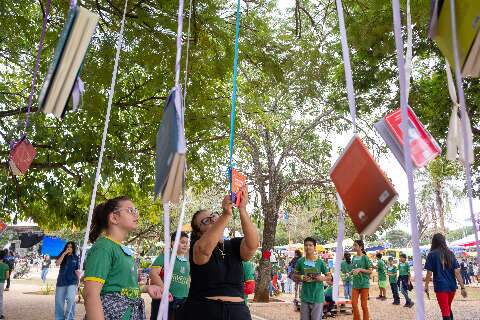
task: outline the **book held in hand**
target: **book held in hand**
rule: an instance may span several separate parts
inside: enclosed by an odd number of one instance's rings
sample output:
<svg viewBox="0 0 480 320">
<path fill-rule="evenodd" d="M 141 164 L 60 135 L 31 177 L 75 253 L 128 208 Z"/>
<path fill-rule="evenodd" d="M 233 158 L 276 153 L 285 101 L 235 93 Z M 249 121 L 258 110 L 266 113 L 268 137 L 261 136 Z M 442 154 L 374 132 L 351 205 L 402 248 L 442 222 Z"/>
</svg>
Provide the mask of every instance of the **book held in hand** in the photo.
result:
<svg viewBox="0 0 480 320">
<path fill-rule="evenodd" d="M 92 37 L 95 31 L 99 16 L 82 7 L 76 7 L 69 10 L 67 19 L 56 46 L 52 63 L 50 65 L 43 83 L 39 96 L 39 109 L 46 113 L 54 114 L 57 118 L 61 118 L 64 114 L 73 87 L 77 78 Z"/>
<path fill-rule="evenodd" d="M 359 137 L 356 134 L 351 140 L 330 171 L 330 176 L 343 203 L 347 212 L 356 228 L 358 233 L 364 235 L 370 235 L 374 233 L 378 227 L 383 221 L 385 216 L 398 198 L 398 194 L 390 181 L 383 172 Z"/>
<path fill-rule="evenodd" d="M 408 107 L 408 133 L 410 138 L 411 158 L 413 163 L 416 168 L 421 168 L 427 164 L 441 153 L 441 149 L 430 133 L 425 129 L 423 125 L 410 107 Z M 375 124 L 374 127 L 378 132 L 404 169 L 405 169 L 403 136 L 401 126 L 401 110 L 400 108 L 387 115 Z"/>
<path fill-rule="evenodd" d="M 233 168 L 231 169 L 232 179 L 232 201 L 237 207 L 240 205 L 241 199 L 241 193 L 239 192 L 246 184 L 247 177 L 235 169 Z"/>
<path fill-rule="evenodd" d="M 170 93 L 165 104 L 162 120 L 156 138 L 156 155 L 155 170 L 156 168 L 154 193 L 156 199 L 161 193 L 161 198 L 163 203 L 171 202 L 177 204 L 179 203 L 181 194 L 184 188 L 186 163 L 186 145 L 184 129 L 184 119 L 182 103 L 182 91 L 180 87 L 175 87 Z"/>
</svg>

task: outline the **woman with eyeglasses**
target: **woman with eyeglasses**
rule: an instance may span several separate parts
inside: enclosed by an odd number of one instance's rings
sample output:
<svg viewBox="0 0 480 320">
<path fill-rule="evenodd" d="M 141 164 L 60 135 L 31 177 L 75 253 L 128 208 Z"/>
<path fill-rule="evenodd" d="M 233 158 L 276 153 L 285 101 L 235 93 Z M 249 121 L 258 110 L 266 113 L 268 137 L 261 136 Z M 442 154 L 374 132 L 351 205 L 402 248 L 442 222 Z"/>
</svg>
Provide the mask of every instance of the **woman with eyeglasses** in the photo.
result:
<svg viewBox="0 0 480 320">
<path fill-rule="evenodd" d="M 100 204 L 95 207 L 92 219 L 92 225 L 89 236 L 89 241 L 94 244 L 87 254 L 85 265 L 85 290 L 84 288 L 86 316 L 89 320 L 111 320 L 116 319 L 129 320 L 145 319 L 145 308 L 141 293 L 145 292 L 155 299 L 161 298 L 162 289 L 154 285 L 138 287 L 137 267 L 134 260 L 134 254 L 129 248 L 122 244 L 127 238 L 129 232 L 135 230 L 138 224 L 138 211 L 130 199 L 126 197 L 117 197 Z"/>
<path fill-rule="evenodd" d="M 223 214 L 219 215 L 208 210 L 198 210 L 193 216 L 191 222 L 192 231 L 190 253 L 191 284 L 188 298 L 184 308 L 184 319 L 197 319 L 201 315 L 202 319 L 217 320 L 251 320 L 250 312 L 244 301 L 244 278 L 242 261 L 248 261 L 254 256 L 259 244 L 259 236 L 256 228 L 249 218 L 246 208 L 248 201 L 248 193 L 244 187 L 241 191 L 241 202 L 238 209 L 244 236 L 239 238 L 233 238 L 229 240 L 223 240 L 223 233 L 232 216 L 233 206 L 230 196 L 225 196 L 222 203 Z"/>
<path fill-rule="evenodd" d="M 55 293 L 55 320 L 75 320 L 75 299 L 78 280 L 77 270 L 79 269 L 79 258 L 76 252 L 76 244 L 72 241 L 67 242 L 62 251 L 56 260 L 56 266 L 60 266 L 59 274 L 58 274 Z"/>
</svg>

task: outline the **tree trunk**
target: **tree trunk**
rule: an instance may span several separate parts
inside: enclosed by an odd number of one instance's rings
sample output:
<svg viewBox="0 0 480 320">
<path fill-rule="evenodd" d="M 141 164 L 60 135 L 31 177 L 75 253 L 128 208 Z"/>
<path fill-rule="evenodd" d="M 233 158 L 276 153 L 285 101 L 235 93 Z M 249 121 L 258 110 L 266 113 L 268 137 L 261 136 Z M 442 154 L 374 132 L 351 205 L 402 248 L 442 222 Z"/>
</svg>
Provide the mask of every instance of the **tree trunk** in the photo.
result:
<svg viewBox="0 0 480 320">
<path fill-rule="evenodd" d="M 277 221 L 276 206 L 272 205 L 267 205 L 264 211 L 265 220 L 263 234 L 262 252 L 266 251 L 270 251 L 274 248 L 276 225 L 277 227 Z M 267 261 L 262 258 L 259 265 L 259 271 L 258 275 L 259 277 L 256 286 L 254 301 L 259 302 L 269 302 L 269 294 L 268 290 L 271 279 L 271 264 L 269 260 Z"/>
<path fill-rule="evenodd" d="M 445 235 L 446 234 L 445 219 L 445 215 L 444 211 L 443 202 L 441 195 L 441 186 L 437 184 L 435 187 L 436 206 L 438 211 L 438 215 L 440 224 L 440 232 Z"/>
</svg>

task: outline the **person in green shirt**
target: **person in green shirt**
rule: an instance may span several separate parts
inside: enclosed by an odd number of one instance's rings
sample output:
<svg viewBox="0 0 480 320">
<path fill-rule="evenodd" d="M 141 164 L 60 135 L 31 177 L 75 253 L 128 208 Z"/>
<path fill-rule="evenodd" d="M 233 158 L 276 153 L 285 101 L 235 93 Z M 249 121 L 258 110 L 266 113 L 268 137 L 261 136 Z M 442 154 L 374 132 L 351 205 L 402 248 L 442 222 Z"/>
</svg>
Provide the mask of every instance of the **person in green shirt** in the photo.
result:
<svg viewBox="0 0 480 320">
<path fill-rule="evenodd" d="M 386 267 L 385 263 L 382 258 L 382 255 L 379 251 L 376 255 L 377 261 L 377 268 L 376 266 L 378 277 L 378 284 L 380 293 L 377 299 L 382 300 L 386 300 L 386 290 L 387 282 Z"/>
<path fill-rule="evenodd" d="M 255 275 L 254 266 L 252 262 L 250 261 L 242 261 L 243 270 L 244 276 L 244 292 L 245 304 L 248 304 L 248 296 L 249 294 L 253 294 L 255 290 Z"/>
<path fill-rule="evenodd" d="M 349 252 L 345 252 L 344 254 L 344 258 L 341 263 L 341 276 L 344 286 L 344 295 L 345 299 L 349 300 L 351 299 L 352 285 L 352 273 L 353 267 L 351 258 L 351 254 Z"/>
<path fill-rule="evenodd" d="M 352 305 L 353 317 L 354 320 L 360 320 L 360 315 L 358 305 L 358 299 L 360 297 L 363 314 L 363 320 L 368 320 L 369 318 L 368 302 L 370 282 L 370 276 L 373 267 L 371 262 L 366 254 L 364 242 L 361 240 L 354 240 L 353 249 L 355 251 L 356 255 L 352 257 L 353 273 Z"/>
<path fill-rule="evenodd" d="M 394 258 L 390 256 L 388 259 L 387 274 L 388 276 L 391 289 L 393 298 L 394 299 L 393 303 L 394 305 L 398 305 L 400 304 L 400 300 L 397 281 L 397 276 L 398 270 L 395 264 L 394 263 Z"/>
<path fill-rule="evenodd" d="M 190 263 L 186 257 L 189 247 L 189 239 L 187 233 L 182 231 L 180 235 L 180 240 L 179 244 L 171 282 L 169 290 L 173 300 L 169 304 L 169 312 L 168 319 L 173 320 L 180 317 L 181 308 L 182 308 L 188 296 L 190 283 Z M 163 277 L 164 273 L 164 255 L 162 254 L 156 258 L 151 267 L 150 276 L 152 284 L 164 287 Z M 151 315 L 150 320 L 156 320 L 158 315 L 161 300 L 156 299 L 152 299 L 151 308 Z M 176 232 L 171 233 L 171 244 L 173 247 L 176 235 Z"/>
<path fill-rule="evenodd" d="M 406 254 L 402 253 L 399 257 L 400 257 L 400 261 L 398 269 L 399 269 L 399 280 L 401 292 L 402 294 L 405 298 L 406 302 L 404 306 L 405 307 L 409 307 L 409 308 L 413 307 L 414 303 L 409 297 L 408 292 L 409 285 L 411 284 L 410 269 L 410 267 L 407 261 L 407 257 Z"/>
<path fill-rule="evenodd" d="M 300 258 L 297 262 L 295 269 L 295 279 L 302 282 L 301 295 L 300 293 L 301 306 L 300 310 L 301 314 L 301 320 L 321 320 L 323 316 L 323 304 L 325 300 L 324 293 L 324 287 L 323 282 L 331 278 L 331 274 L 325 263 L 322 259 L 318 259 L 315 255 L 316 241 L 313 237 L 307 237 L 304 241 L 304 247 L 305 257 Z"/>
<path fill-rule="evenodd" d="M 138 225 L 138 211 L 130 199 L 124 196 L 108 200 L 96 206 L 93 212 L 92 223 L 89 235 L 89 240 L 93 245 L 85 258 L 84 291 L 86 318 L 90 319 L 101 320 L 119 319 L 123 320 L 138 319 L 145 319 L 144 301 L 141 297 L 141 292 L 146 292 L 153 298 L 160 299 L 162 294 L 162 288 L 155 285 L 150 285 L 139 287 L 138 282 L 137 268 L 134 259 L 134 253 L 121 243 L 126 240 L 129 232 L 135 230 Z"/>
<path fill-rule="evenodd" d="M 5 280 L 9 278 L 9 267 L 4 261 L 6 254 L 6 252 L 2 250 L 1 252 L 0 250 L 0 319 L 5 319 L 5 318 L 3 314 L 3 295 L 5 284 Z"/>
</svg>

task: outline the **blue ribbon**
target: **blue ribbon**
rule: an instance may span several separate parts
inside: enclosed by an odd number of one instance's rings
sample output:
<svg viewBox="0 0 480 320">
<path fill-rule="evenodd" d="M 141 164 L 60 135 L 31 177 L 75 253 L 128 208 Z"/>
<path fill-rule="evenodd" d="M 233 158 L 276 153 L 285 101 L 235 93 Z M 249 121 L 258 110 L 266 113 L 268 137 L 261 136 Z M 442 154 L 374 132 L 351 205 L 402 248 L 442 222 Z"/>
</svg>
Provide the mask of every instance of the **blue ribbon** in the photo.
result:
<svg viewBox="0 0 480 320">
<path fill-rule="evenodd" d="M 229 169 L 231 173 L 233 157 L 234 138 L 235 126 L 236 100 L 237 100 L 237 73 L 238 59 L 239 43 L 240 21 L 240 0 L 237 1 L 236 22 L 235 44 L 234 53 L 233 80 L 232 89 L 232 97 L 231 118 L 230 129 L 229 160 Z M 230 193 L 232 190 L 232 176 L 230 172 Z"/>
</svg>

